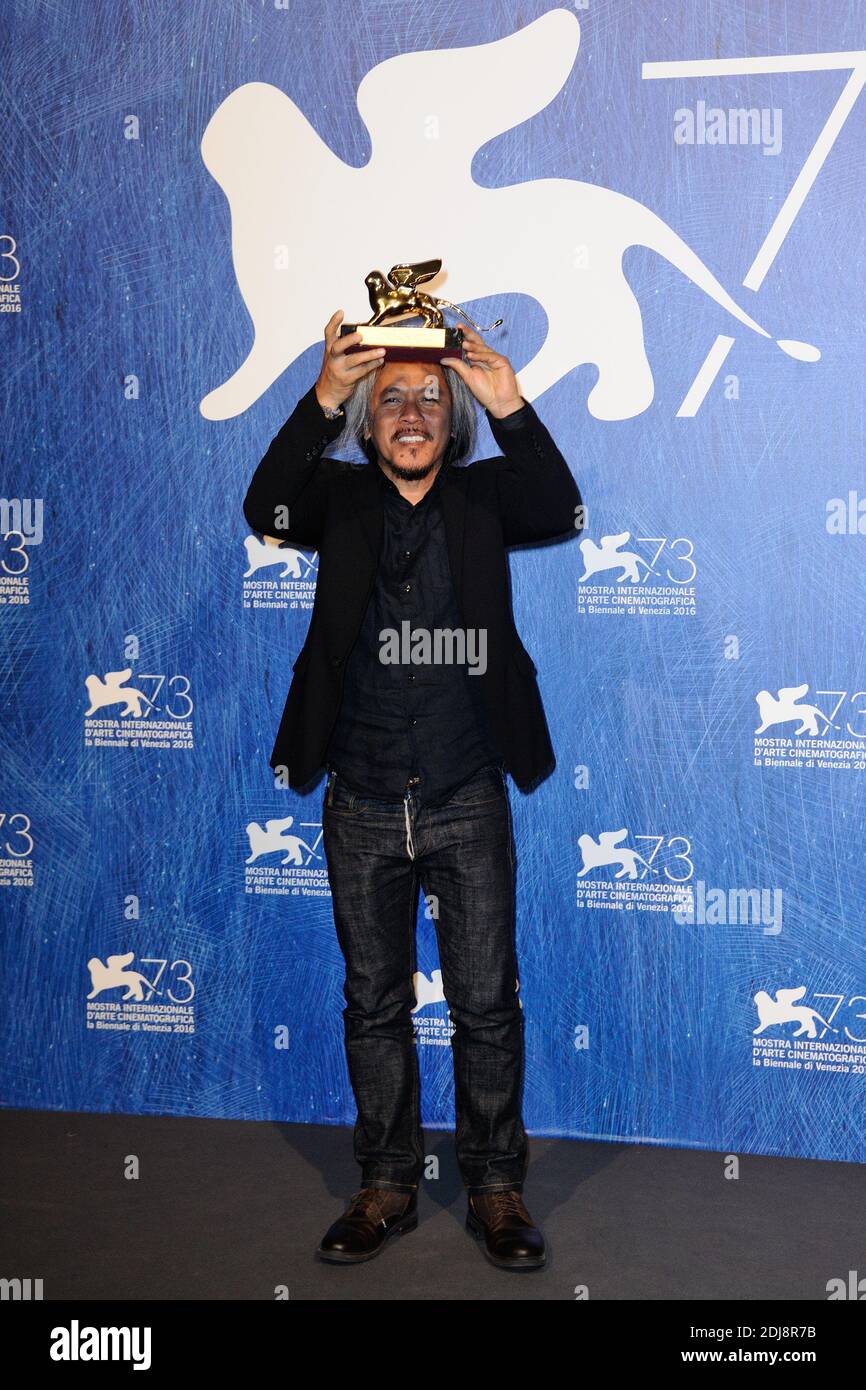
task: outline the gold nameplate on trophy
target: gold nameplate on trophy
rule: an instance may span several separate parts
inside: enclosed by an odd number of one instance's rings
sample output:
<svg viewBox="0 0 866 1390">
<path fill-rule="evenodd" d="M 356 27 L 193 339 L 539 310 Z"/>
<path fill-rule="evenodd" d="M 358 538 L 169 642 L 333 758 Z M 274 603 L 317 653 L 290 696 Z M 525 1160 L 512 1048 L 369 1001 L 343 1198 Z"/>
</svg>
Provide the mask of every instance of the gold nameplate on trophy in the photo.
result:
<svg viewBox="0 0 866 1390">
<path fill-rule="evenodd" d="M 439 328 L 383 326 L 379 325 L 342 325 L 340 331 L 341 336 L 358 331 L 361 335 L 360 343 L 347 349 L 347 355 L 355 351 L 367 350 L 373 347 L 384 347 L 386 351 L 383 361 L 438 360 L 442 357 L 462 356 L 463 333 L 459 328 L 445 327 Z"/>
<path fill-rule="evenodd" d="M 385 347 L 384 361 L 438 360 L 448 356 L 462 356 L 463 334 L 461 328 L 446 326 L 440 304 L 453 310 L 482 331 L 459 306 L 421 291 L 418 286 L 435 277 L 441 269 L 441 258 L 425 262 L 395 265 L 386 277 L 378 270 L 371 271 L 365 278 L 373 314 L 365 324 L 341 324 L 340 337 L 359 331 L 362 341 L 347 350 L 348 353 L 378 347 Z M 423 319 L 423 326 L 410 327 L 385 321 L 403 317 Z M 503 321 L 499 318 L 489 329 L 499 326 Z"/>
</svg>

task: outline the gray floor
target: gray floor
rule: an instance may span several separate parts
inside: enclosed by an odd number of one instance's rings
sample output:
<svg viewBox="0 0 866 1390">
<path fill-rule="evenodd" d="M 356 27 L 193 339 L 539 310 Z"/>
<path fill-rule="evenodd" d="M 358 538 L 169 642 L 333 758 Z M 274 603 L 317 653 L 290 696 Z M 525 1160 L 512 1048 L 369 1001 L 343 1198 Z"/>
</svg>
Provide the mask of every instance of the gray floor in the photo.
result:
<svg viewBox="0 0 866 1390">
<path fill-rule="evenodd" d="M 863 1220 L 866 1173 L 861 1165 L 745 1156 L 737 1180 L 725 1180 L 723 1154 L 566 1140 L 533 1139 L 524 1199 L 548 1240 L 548 1265 L 540 1272 L 517 1274 L 494 1269 L 464 1229 L 465 1199 L 454 1162 L 452 1134 L 427 1131 L 425 1152 L 438 1160 L 439 1178 L 423 1183 L 418 1230 L 390 1244 L 377 1259 L 353 1269 L 324 1265 L 313 1257 L 314 1246 L 359 1183 L 349 1128 L 160 1117 L 0 1110 L 2 1235 L 0 1276 L 43 1279 L 45 1300 L 271 1300 L 276 1286 L 286 1285 L 292 1300 L 574 1300 L 585 1287 L 591 1300 L 827 1300 L 827 1280 L 866 1274 Z M 139 1178 L 123 1177 L 130 1154 L 138 1160 Z"/>
</svg>

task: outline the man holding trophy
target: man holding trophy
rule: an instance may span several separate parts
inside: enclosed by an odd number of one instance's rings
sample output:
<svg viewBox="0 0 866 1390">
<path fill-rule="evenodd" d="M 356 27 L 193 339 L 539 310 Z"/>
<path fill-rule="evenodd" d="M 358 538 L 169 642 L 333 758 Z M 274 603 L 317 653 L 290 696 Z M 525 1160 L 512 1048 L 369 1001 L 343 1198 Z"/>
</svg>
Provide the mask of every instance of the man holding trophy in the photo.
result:
<svg viewBox="0 0 866 1390">
<path fill-rule="evenodd" d="M 358 1112 L 353 1141 L 362 1186 L 322 1239 L 317 1255 L 330 1262 L 353 1263 L 374 1258 L 390 1239 L 417 1227 L 417 1191 L 423 1171 L 417 1055 L 413 1032 L 416 910 L 419 882 L 435 925 L 444 991 L 452 1021 L 457 1157 L 468 1199 L 467 1228 L 500 1269 L 534 1269 L 545 1264 L 544 1241 L 522 1200 L 528 1150 L 521 1112 L 524 1048 L 515 937 L 514 845 L 506 772 L 526 791 L 552 772 L 554 759 L 532 660 L 520 641 L 511 612 L 507 548 L 578 534 L 581 497 L 570 470 L 532 406 L 522 399 L 512 366 L 471 328 L 444 328 L 438 301 L 416 289 L 441 266 L 437 260 L 366 277 L 374 314 L 366 325 L 345 326 L 338 310 L 327 323 L 321 371 L 258 464 L 243 506 L 253 530 L 320 553 L 316 598 L 306 641 L 298 658 L 271 760 L 290 786 L 301 791 L 328 769 L 321 819 L 336 930 L 346 966 L 344 1019 L 347 1062 Z M 464 466 L 474 447 L 477 404 L 483 407 L 501 455 Z M 339 437 L 364 449 L 367 466 L 322 455 Z M 425 319 L 421 329 L 387 323 L 408 313 Z"/>
</svg>

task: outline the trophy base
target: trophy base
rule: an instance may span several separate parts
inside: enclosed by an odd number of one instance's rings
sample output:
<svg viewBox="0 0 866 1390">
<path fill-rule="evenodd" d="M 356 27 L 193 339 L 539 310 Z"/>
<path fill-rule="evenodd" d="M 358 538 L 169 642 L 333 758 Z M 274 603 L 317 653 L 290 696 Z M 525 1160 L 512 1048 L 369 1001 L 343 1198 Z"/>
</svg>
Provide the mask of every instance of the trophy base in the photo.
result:
<svg viewBox="0 0 866 1390">
<path fill-rule="evenodd" d="M 363 324 L 355 325 L 342 324 L 340 328 L 340 337 L 356 332 L 361 333 L 361 342 L 347 349 L 347 354 L 367 350 L 373 347 L 385 347 L 384 361 L 438 361 L 444 357 L 462 357 L 463 334 L 461 329 L 448 326 L 440 328 L 408 327 Z"/>
</svg>

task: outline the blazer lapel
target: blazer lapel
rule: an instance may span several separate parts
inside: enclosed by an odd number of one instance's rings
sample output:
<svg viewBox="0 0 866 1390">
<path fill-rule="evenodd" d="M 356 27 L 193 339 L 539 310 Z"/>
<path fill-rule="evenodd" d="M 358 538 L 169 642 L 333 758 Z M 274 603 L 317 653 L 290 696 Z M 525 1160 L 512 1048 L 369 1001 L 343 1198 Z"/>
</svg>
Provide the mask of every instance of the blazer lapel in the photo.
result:
<svg viewBox="0 0 866 1390">
<path fill-rule="evenodd" d="M 370 551 L 374 567 L 378 563 L 383 535 L 383 520 L 384 514 L 378 464 L 368 464 L 358 466 L 353 478 L 354 484 L 353 494 L 355 504 Z"/>
</svg>

